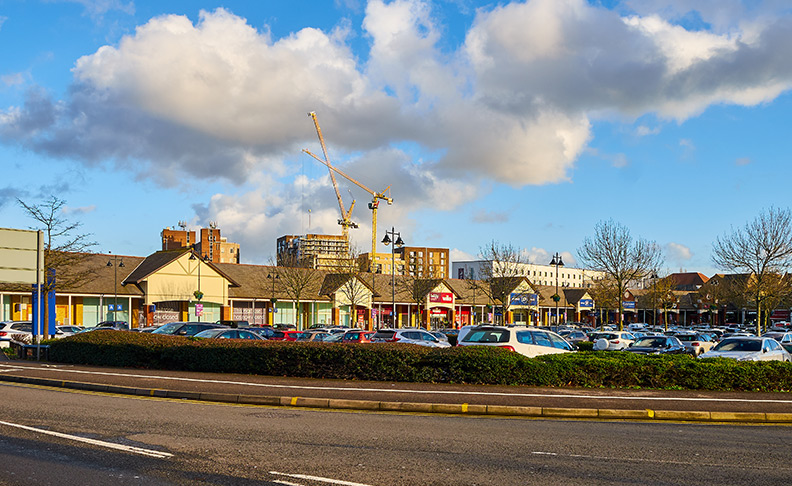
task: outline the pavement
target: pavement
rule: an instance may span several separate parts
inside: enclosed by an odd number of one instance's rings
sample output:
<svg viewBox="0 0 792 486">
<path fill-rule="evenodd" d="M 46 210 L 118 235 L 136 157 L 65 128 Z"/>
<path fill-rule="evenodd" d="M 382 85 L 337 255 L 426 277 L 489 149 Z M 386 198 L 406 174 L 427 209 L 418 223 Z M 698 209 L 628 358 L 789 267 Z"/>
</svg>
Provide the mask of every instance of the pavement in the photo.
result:
<svg viewBox="0 0 792 486">
<path fill-rule="evenodd" d="M 485 416 L 568 419 L 658 421 L 792 425 L 792 393 L 726 392 L 629 389 L 538 388 L 530 387 L 303 379 L 299 378 L 82 366 L 20 360 L 0 361 L 0 381 L 103 393 L 241 404 L 319 409 Z"/>
</svg>

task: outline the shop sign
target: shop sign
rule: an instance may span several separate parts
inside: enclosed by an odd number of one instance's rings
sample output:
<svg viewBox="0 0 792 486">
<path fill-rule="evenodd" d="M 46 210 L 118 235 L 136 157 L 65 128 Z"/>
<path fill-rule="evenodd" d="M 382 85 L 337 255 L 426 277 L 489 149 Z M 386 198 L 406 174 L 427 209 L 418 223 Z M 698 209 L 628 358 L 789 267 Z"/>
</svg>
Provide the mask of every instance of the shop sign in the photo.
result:
<svg viewBox="0 0 792 486">
<path fill-rule="evenodd" d="M 433 303 L 437 303 L 452 304 L 453 302 L 453 293 L 447 292 L 431 292 L 429 295 L 429 302 Z"/>
<path fill-rule="evenodd" d="M 579 302 L 579 307 L 582 308 L 592 308 L 594 307 L 594 303 L 593 299 L 581 299 Z"/>
<path fill-rule="evenodd" d="M 626 309 L 635 309 L 636 307 L 636 302 L 634 301 L 624 301 L 623 304 L 623 308 Z"/>
<path fill-rule="evenodd" d="M 510 296 L 511 305 L 517 305 L 534 306 L 538 305 L 538 294 L 532 293 L 511 293 Z"/>
<path fill-rule="evenodd" d="M 195 312 L 196 316 L 201 316 L 203 313 L 203 304 L 195 304 Z"/>
<path fill-rule="evenodd" d="M 447 310 L 442 308 L 431 308 L 430 311 L 432 315 L 445 315 L 447 314 Z"/>
</svg>

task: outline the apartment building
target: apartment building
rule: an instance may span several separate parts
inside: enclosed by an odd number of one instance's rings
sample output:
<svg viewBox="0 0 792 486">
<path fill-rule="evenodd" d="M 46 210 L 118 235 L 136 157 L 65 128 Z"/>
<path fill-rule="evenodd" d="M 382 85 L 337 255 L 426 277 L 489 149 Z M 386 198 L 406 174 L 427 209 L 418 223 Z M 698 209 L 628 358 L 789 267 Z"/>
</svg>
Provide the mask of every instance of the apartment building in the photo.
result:
<svg viewBox="0 0 792 486">
<path fill-rule="evenodd" d="M 277 265 L 282 266 L 295 262 L 316 269 L 331 270 L 338 267 L 340 262 L 346 261 L 350 258 L 348 241 L 343 235 L 329 235 L 307 234 L 305 235 L 285 235 L 277 239 Z"/>
<path fill-rule="evenodd" d="M 593 281 L 603 277 L 602 272 L 570 267 L 558 266 L 558 286 L 565 288 L 589 288 L 593 285 Z M 517 263 L 512 276 L 523 276 L 527 278 L 535 285 L 556 285 L 556 267 L 552 265 L 545 265 L 529 263 Z M 452 263 L 452 275 L 456 278 L 464 279 L 468 278 L 475 279 L 482 279 L 482 269 L 488 262 L 481 260 L 475 261 L 461 261 Z"/>
</svg>

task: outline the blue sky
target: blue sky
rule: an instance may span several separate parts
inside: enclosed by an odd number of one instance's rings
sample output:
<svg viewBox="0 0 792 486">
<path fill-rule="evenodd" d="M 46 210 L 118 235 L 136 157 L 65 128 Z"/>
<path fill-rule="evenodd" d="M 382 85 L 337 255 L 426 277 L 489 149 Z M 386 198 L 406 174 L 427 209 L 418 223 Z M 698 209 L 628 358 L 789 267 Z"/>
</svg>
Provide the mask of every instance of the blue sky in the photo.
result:
<svg viewBox="0 0 792 486">
<path fill-rule="evenodd" d="M 525 2 L 383 0 L 249 1 L 0 0 L 0 227 L 28 228 L 33 224 L 16 203 L 17 198 L 33 204 L 53 195 L 67 201 L 67 218 L 81 222 L 101 252 L 143 256 L 159 249 L 159 232 L 184 220 L 194 229 L 216 221 L 225 237 L 242 245 L 243 263 L 267 263 L 281 234 L 338 233 L 338 206 L 326 169 L 300 151 L 321 152 L 308 111 L 316 111 L 333 162 L 377 192 L 390 185 L 394 204 L 379 209 L 379 240 L 392 225 L 409 245 L 449 247 L 454 260 L 473 258 L 491 239 L 521 248 L 531 260 L 545 264 L 556 251 L 573 264 L 577 249 L 599 221 L 612 218 L 665 249 L 667 271 L 715 272 L 709 256 L 714 238 L 748 221 L 770 206 L 788 207 L 789 156 L 792 151 L 792 11 L 788 1 L 686 0 L 532 0 Z M 345 206 L 355 197 L 353 243 L 368 252 L 372 226 L 367 194 L 340 179 Z"/>
</svg>

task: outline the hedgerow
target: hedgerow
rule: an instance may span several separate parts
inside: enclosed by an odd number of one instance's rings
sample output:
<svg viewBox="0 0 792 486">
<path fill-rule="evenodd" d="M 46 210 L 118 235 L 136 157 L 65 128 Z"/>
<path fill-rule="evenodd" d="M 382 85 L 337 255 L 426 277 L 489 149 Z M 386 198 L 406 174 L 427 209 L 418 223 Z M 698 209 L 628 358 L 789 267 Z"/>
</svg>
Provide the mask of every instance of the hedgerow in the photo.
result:
<svg viewBox="0 0 792 486">
<path fill-rule="evenodd" d="M 49 360 L 63 363 L 189 371 L 216 372 L 333 379 L 565 387 L 617 387 L 704 390 L 792 391 L 792 363 L 772 362 L 740 362 L 724 359 L 699 360 L 689 356 L 642 356 L 624 352 L 583 352 L 541 356 L 533 359 L 496 347 L 473 346 L 435 349 L 403 344 L 343 344 L 204 339 L 118 331 L 86 332 L 50 343 Z"/>
</svg>

